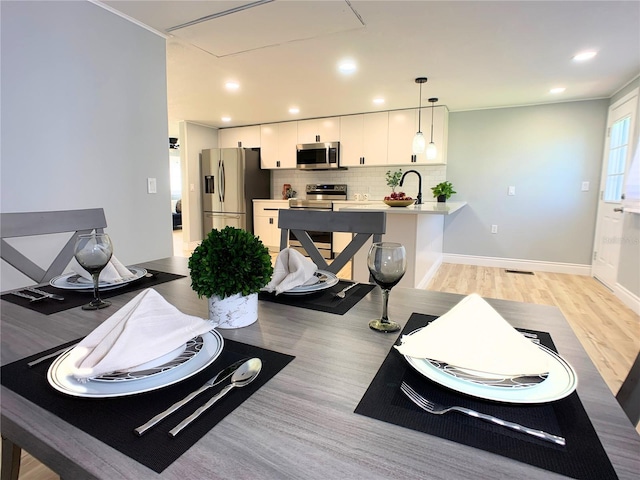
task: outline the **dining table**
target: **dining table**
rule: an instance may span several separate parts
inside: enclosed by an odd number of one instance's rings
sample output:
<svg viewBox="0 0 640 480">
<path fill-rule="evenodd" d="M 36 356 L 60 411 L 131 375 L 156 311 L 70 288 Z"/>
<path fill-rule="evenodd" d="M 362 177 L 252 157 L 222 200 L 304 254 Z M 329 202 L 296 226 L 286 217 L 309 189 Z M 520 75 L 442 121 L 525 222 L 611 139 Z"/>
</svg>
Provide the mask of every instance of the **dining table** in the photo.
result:
<svg viewBox="0 0 640 480">
<path fill-rule="evenodd" d="M 41 394 L 28 396 L 20 387 L 31 371 L 24 369 L 14 384 L 6 384 L 4 369 L 1 393 L 1 432 L 4 440 L 25 450 L 65 479 L 329 479 L 516 479 L 589 478 L 591 469 L 603 468 L 602 478 L 640 479 L 640 438 L 559 309 L 551 306 L 484 298 L 511 326 L 547 336 L 578 377 L 572 402 L 554 411 L 556 400 L 543 405 L 511 405 L 506 408 L 555 412 L 558 418 L 548 424 L 567 436 L 567 448 L 551 445 L 457 413 L 435 416 L 417 409 L 400 391 L 399 382 L 405 379 L 423 392 L 432 388 L 431 381 L 414 371 L 394 347 L 402 332 L 380 333 L 370 329 L 367 322 L 381 315 L 382 301 L 381 288 L 375 287 L 343 315 L 260 299 L 257 322 L 239 329 L 218 329 L 227 347 L 242 352 L 265 352 L 265 365 L 278 366 L 266 381 L 209 427 L 206 418 L 241 397 L 243 389 L 232 391 L 193 424 L 203 429 L 193 443 L 160 468 L 152 468 L 123 451 L 110 437 L 120 435 L 135 454 L 137 441 L 161 462 L 172 439 L 164 433 L 154 453 L 153 436 L 136 437 L 126 420 L 137 408 L 156 413 L 167 408 L 173 385 L 160 390 L 113 399 L 73 398 L 74 407 L 64 412 L 66 396 L 46 385 L 46 365 L 32 374 Z M 6 373 L 24 360 L 86 336 L 139 293 L 129 290 L 111 296 L 109 308 L 91 311 L 75 307 L 47 315 L 6 300 L 1 301 L 1 361 Z M 463 299 L 462 295 L 395 286 L 389 294 L 389 317 L 404 327 L 411 321 L 420 324 L 444 314 Z M 152 286 L 159 294 L 185 314 L 208 318 L 208 303 L 191 289 L 187 258 L 171 257 L 138 264 L 146 269 L 176 274 L 176 279 Z M 592 442 L 581 451 L 572 470 L 563 470 L 564 455 L 589 434 Z M 114 421 L 91 430 L 91 414 L 98 423 L 101 409 L 111 401 L 115 402 Z M 74 422 L 75 415 L 89 417 L 86 429 Z M 500 402 L 486 402 L 488 410 L 505 408 Z M 590 467 L 589 460 L 598 456 L 602 464 Z M 216 368 L 203 373 L 205 380 L 214 375 Z M 574 434 L 569 431 L 579 422 L 583 426 Z M 41 400 L 44 395 L 52 397 L 49 404 Z M 546 467 L 548 457 L 555 466 Z M 460 401 L 474 401 L 462 395 Z"/>
</svg>

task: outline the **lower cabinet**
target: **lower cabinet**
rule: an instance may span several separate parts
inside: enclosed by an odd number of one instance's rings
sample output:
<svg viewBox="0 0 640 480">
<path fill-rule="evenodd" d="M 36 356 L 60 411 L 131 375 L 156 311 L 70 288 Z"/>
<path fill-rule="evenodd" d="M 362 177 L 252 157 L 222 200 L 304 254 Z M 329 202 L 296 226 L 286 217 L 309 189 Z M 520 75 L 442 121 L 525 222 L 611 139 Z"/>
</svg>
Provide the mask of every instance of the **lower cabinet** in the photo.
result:
<svg viewBox="0 0 640 480">
<path fill-rule="evenodd" d="M 256 200 L 253 205 L 254 225 L 254 234 L 273 252 L 278 252 L 280 249 L 280 230 L 278 227 L 278 213 L 279 209 L 288 209 L 288 201 L 278 201 Z"/>
</svg>

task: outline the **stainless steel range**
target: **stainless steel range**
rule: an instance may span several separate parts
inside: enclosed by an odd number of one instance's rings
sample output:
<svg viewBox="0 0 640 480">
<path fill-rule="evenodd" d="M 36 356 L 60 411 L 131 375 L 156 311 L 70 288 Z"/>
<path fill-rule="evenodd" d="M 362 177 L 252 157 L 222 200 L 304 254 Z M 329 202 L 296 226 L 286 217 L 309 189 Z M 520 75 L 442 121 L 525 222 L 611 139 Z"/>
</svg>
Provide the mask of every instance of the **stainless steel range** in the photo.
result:
<svg viewBox="0 0 640 480">
<path fill-rule="evenodd" d="M 332 211 L 333 207 L 332 202 L 347 200 L 347 184 L 308 184 L 306 187 L 306 199 L 300 199 L 294 198 L 289 200 L 289 209 L 295 209 L 320 210 Z M 308 232 L 315 245 L 316 245 L 323 257 L 329 259 L 333 258 L 333 236 L 332 232 Z M 306 255 L 306 252 L 297 239 L 290 233 L 289 243 L 290 247 L 300 251 Z"/>
</svg>

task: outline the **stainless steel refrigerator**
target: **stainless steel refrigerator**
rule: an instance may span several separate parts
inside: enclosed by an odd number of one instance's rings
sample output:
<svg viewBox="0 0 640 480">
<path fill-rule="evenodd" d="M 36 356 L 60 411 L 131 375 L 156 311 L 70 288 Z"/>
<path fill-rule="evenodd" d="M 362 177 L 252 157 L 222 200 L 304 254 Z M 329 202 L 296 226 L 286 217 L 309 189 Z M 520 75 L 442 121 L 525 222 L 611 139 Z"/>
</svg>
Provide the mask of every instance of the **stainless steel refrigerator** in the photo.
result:
<svg viewBox="0 0 640 480">
<path fill-rule="evenodd" d="M 261 170 L 259 150 L 238 148 L 203 150 L 201 156 L 201 164 L 203 219 L 203 234 L 205 238 L 212 229 L 221 229 L 227 226 L 241 228 L 253 233 L 252 199 L 270 199 L 270 170 Z"/>
</svg>

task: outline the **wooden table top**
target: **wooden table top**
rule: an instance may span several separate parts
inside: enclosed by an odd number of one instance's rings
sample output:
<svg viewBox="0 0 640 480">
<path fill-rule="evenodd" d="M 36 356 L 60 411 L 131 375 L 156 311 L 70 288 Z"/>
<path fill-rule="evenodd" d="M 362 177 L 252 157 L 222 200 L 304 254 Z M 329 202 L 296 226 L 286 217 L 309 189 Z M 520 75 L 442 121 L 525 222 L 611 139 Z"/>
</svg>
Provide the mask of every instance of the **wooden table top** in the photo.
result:
<svg viewBox="0 0 640 480">
<path fill-rule="evenodd" d="M 156 473 L 2 386 L 2 435 L 22 447 L 65 478 L 145 479 L 282 478 L 300 479 L 365 478 L 433 479 L 504 478 L 548 479 L 565 477 L 504 457 L 353 413 L 398 335 L 385 335 L 369 330 L 367 323 L 381 312 L 381 295 L 377 287 L 346 314 L 341 316 L 260 301 L 258 322 L 246 328 L 220 331 L 224 337 L 295 356 L 296 359 L 160 474 Z M 550 332 L 560 354 L 570 362 L 579 376 L 578 394 L 620 479 L 637 479 L 640 472 L 640 438 L 580 344 L 561 312 L 555 307 L 487 299 L 513 326 Z M 113 307 L 98 311 L 84 311 L 77 307 L 48 317 L 2 300 L 1 357 L 3 365 L 87 334 L 137 294 L 133 292 L 110 298 Z M 460 295 L 394 287 L 390 295 L 389 316 L 404 325 L 413 312 L 441 316 L 464 297 Z M 207 299 L 197 299 L 188 277 L 152 287 L 184 313 L 207 318 Z M 188 275 L 186 258 L 174 257 L 144 264 L 148 268 Z"/>
</svg>

